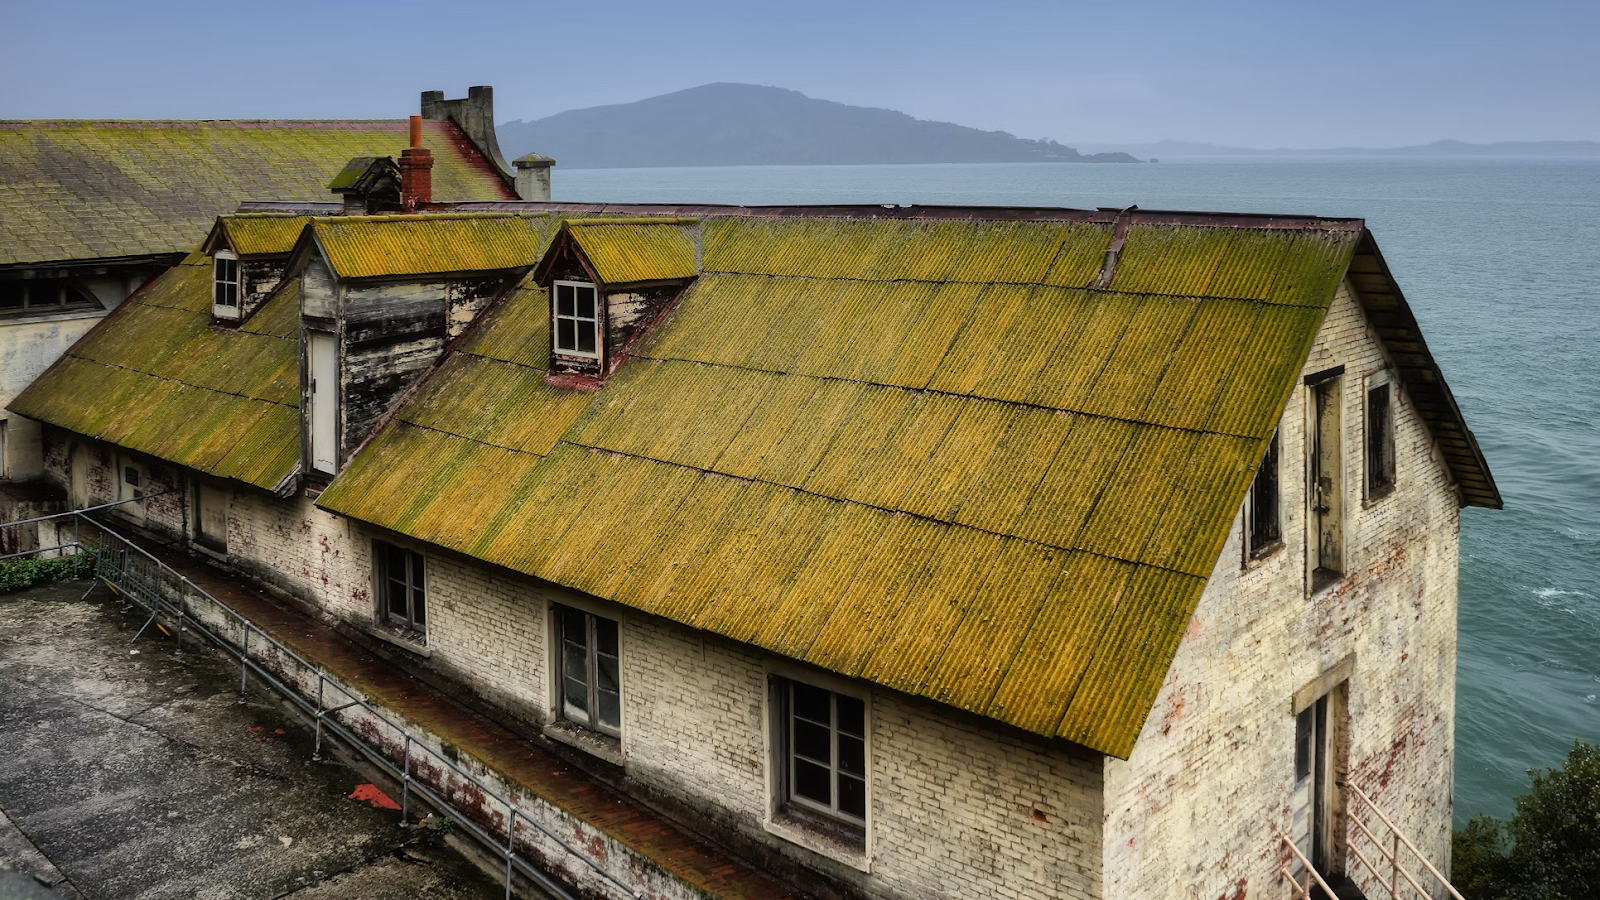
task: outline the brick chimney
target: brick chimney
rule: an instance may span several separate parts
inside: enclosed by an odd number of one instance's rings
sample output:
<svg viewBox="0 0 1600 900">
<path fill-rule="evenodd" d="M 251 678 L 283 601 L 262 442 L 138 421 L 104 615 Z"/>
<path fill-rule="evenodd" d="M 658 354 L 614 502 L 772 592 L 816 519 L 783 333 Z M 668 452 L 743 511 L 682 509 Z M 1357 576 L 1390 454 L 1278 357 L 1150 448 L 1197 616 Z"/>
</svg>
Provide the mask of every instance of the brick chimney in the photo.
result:
<svg viewBox="0 0 1600 900">
<path fill-rule="evenodd" d="M 432 202 L 431 189 L 431 170 L 434 162 L 430 151 L 422 147 L 422 116 L 413 114 L 410 118 L 410 146 L 402 152 L 399 164 L 401 187 L 401 202 L 404 210 L 412 211 L 419 205 L 424 205 Z"/>
</svg>

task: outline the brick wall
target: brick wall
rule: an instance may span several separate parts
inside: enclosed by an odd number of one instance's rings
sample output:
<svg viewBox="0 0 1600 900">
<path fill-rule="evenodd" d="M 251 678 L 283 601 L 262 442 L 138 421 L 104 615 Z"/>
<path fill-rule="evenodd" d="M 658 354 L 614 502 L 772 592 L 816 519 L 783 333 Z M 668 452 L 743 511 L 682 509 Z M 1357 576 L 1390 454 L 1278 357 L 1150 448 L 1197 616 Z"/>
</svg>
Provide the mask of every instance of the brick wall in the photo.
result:
<svg viewBox="0 0 1600 900">
<path fill-rule="evenodd" d="M 1247 568 L 1242 563 L 1242 523 L 1237 520 L 1131 759 L 1106 761 L 1105 894 L 1108 898 L 1220 898 L 1288 896 L 1276 873 L 1289 859 L 1278 838 L 1289 831 L 1295 731 L 1290 697 L 1352 652 L 1357 657 L 1348 684 L 1348 756 L 1335 761 L 1437 865 L 1447 864 L 1451 821 L 1458 511 L 1448 474 L 1431 456 L 1429 435 L 1397 381 L 1393 385 L 1397 482 L 1393 493 L 1369 505 L 1364 502 L 1364 381 L 1387 364 L 1347 286 L 1339 291 L 1304 370 L 1309 375 L 1341 364 L 1346 578 L 1308 598 L 1306 497 L 1308 389 L 1298 385 L 1284 415 L 1280 449 L 1284 550 Z M 1354 838 L 1347 818 L 1335 841 Z"/>
</svg>

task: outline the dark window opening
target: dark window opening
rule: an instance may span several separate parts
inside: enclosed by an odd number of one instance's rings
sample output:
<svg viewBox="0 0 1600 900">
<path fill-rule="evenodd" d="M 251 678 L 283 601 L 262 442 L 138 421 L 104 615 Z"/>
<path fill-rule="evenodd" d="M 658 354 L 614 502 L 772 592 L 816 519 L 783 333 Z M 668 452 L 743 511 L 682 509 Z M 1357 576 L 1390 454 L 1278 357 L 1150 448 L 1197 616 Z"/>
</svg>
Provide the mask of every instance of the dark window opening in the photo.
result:
<svg viewBox="0 0 1600 900">
<path fill-rule="evenodd" d="M 783 681 L 783 699 L 781 759 L 787 786 L 785 800 L 794 806 L 859 825 L 865 823 L 867 799 L 865 708 L 863 700 L 794 681 Z"/>
<path fill-rule="evenodd" d="M 219 255 L 214 259 L 214 304 L 222 307 L 237 308 L 239 304 L 240 279 L 239 274 L 239 262 L 235 257 Z"/>
<path fill-rule="evenodd" d="M 583 356 L 598 357 L 598 308 L 595 286 L 586 284 L 556 282 L 553 287 L 555 295 L 554 338 L 555 349 L 559 352 Z"/>
<path fill-rule="evenodd" d="M 559 679 L 561 716 L 569 721 L 615 737 L 620 735 L 620 648 L 617 622 L 557 604 L 554 608 L 560 646 Z"/>
<path fill-rule="evenodd" d="M 100 304 L 82 290 L 64 281 L 40 280 L 0 282 L 0 313 L 42 313 L 58 310 L 86 308 L 99 308 Z"/>
<path fill-rule="evenodd" d="M 1395 482 L 1395 461 L 1393 424 L 1390 385 L 1384 384 L 1369 389 L 1367 396 L 1366 453 L 1367 491 L 1369 498 L 1382 497 L 1391 491 Z"/>
<path fill-rule="evenodd" d="M 1254 559 L 1269 555 L 1283 543 L 1280 510 L 1279 471 L 1279 434 L 1275 431 L 1270 440 L 1251 487 L 1246 508 L 1246 550 L 1249 558 Z"/>
<path fill-rule="evenodd" d="M 377 557 L 381 615 L 387 622 L 418 633 L 425 633 L 426 619 L 426 596 L 424 558 L 420 553 L 379 541 L 374 541 L 374 550 Z"/>
</svg>

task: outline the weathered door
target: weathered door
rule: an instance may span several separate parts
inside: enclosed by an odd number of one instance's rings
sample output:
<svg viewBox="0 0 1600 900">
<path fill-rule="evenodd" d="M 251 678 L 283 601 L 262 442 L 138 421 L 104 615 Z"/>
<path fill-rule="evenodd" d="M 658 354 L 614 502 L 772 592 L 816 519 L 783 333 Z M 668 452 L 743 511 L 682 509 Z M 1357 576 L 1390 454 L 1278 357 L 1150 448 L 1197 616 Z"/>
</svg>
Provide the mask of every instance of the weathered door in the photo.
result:
<svg viewBox="0 0 1600 900">
<path fill-rule="evenodd" d="M 1328 698 L 1324 696 L 1297 715 L 1295 742 L 1295 780 L 1291 800 L 1292 822 L 1292 839 L 1297 847 L 1325 877 L 1329 872 L 1329 829 L 1327 790 L 1329 753 L 1328 744 Z M 1291 871 L 1299 881 L 1305 875 L 1297 859 Z"/>
<path fill-rule="evenodd" d="M 338 387 L 339 383 L 336 339 L 331 333 L 307 332 L 308 350 L 308 378 L 309 422 L 312 468 L 328 474 L 337 474 L 338 402 Z"/>
<path fill-rule="evenodd" d="M 1311 484 L 1314 509 L 1315 580 L 1319 586 L 1335 579 L 1343 571 L 1342 552 L 1343 527 L 1342 504 L 1341 403 L 1341 377 L 1319 383 L 1313 390 L 1315 420 L 1312 435 Z"/>
<path fill-rule="evenodd" d="M 69 482 L 71 494 L 70 501 L 74 508 L 82 509 L 89 505 L 88 492 L 88 450 L 81 444 L 74 441 L 69 451 L 70 465 L 70 477 Z"/>
<path fill-rule="evenodd" d="M 203 483 L 196 487 L 197 510 L 196 523 L 196 537 L 198 542 L 205 546 L 220 552 L 226 552 L 228 494 L 225 490 Z"/>
</svg>

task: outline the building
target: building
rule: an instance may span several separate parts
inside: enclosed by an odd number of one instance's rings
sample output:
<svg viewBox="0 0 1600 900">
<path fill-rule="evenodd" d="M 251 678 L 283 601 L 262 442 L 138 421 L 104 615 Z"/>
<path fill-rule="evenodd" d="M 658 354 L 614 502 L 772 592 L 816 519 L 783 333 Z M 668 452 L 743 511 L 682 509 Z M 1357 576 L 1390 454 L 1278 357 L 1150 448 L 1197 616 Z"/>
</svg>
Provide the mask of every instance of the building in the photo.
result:
<svg viewBox="0 0 1600 900">
<path fill-rule="evenodd" d="M 181 260 L 209 230 L 215 218 L 250 200 L 327 200 L 330 180 L 354 157 L 396 156 L 406 145 L 405 120 L 331 121 L 53 121 L 0 121 L 0 406 L 4 405 L 97 322 L 143 284 Z M 500 155 L 493 128 L 491 88 L 474 87 L 466 99 L 445 101 L 441 92 L 423 93 L 424 142 L 435 158 L 434 180 L 442 199 L 476 201 L 518 198 L 515 175 Z M 40 472 L 37 430 L 30 421 L 0 413 L 0 477 L 26 479 Z M 548 199 L 548 164 L 526 172 L 544 177 L 544 194 L 530 193 L 528 199 Z"/>
<path fill-rule="evenodd" d="M 814 897 L 1290 897 L 1282 873 L 1300 871 L 1288 845 L 1375 896 L 1376 880 L 1358 865 L 1352 788 L 1364 792 L 1437 864 L 1449 860 L 1459 508 L 1501 505 L 1494 483 L 1373 237 L 1361 220 L 1116 210 L 912 207 L 734 208 L 496 202 L 428 205 L 422 214 L 370 216 L 250 212 L 218 218 L 205 244 L 102 322 L 11 404 L 43 425 L 47 476 L 81 506 L 128 498 L 119 516 L 315 605 L 416 667 L 448 676 L 570 758 Z M 218 310 L 231 258 L 258 291 Z M 566 826 L 609 852 L 607 825 L 572 812 Z M 651 896 L 707 895 L 659 875 Z"/>
</svg>

